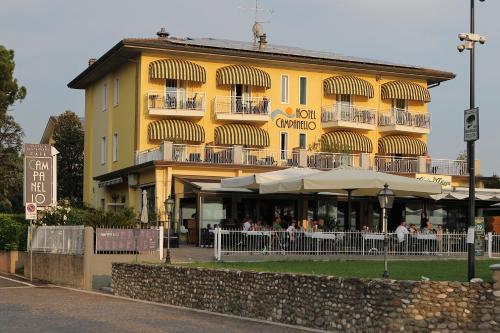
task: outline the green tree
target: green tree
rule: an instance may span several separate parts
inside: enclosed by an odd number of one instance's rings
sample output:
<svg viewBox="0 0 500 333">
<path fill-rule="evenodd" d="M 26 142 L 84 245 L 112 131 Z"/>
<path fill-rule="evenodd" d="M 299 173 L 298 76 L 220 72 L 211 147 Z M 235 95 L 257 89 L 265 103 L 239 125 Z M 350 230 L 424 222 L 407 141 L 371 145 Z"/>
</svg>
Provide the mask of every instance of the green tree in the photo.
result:
<svg viewBox="0 0 500 333">
<path fill-rule="evenodd" d="M 84 134 L 81 121 L 75 113 L 70 111 L 66 111 L 58 116 L 54 129 L 53 140 L 54 138 L 54 146 L 59 152 L 57 162 L 58 196 L 62 199 L 68 199 L 72 203 L 78 205 L 82 204 L 83 192 L 83 166 Z"/>
<path fill-rule="evenodd" d="M 7 50 L 4 46 L 0 45 L 0 117 L 4 116 L 8 110 L 9 107 L 17 101 L 22 101 L 26 95 L 26 88 L 18 85 L 17 80 L 13 75 L 15 66 L 14 57 L 14 50 Z"/>
</svg>

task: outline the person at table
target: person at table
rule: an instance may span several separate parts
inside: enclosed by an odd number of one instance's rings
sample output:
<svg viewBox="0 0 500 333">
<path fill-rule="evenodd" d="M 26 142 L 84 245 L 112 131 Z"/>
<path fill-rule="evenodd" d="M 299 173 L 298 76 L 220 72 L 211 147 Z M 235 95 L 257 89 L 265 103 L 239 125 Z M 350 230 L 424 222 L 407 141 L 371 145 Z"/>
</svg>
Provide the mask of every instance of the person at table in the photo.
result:
<svg viewBox="0 0 500 333">
<path fill-rule="evenodd" d="M 281 223 L 281 221 L 279 217 L 277 217 L 274 221 L 272 228 L 274 231 L 278 231 L 282 230 Z"/>
<path fill-rule="evenodd" d="M 443 229 L 441 224 L 440 223 L 437 227 L 437 233 L 436 231 L 437 237 L 437 249 L 439 253 L 443 252 Z"/>
<path fill-rule="evenodd" d="M 248 218 L 247 217 L 244 221 L 243 226 L 243 231 L 250 231 L 251 227 L 252 227 L 251 220 Z"/>
<path fill-rule="evenodd" d="M 286 230 L 288 234 L 289 240 L 291 241 L 295 241 L 295 232 L 296 234 L 295 222 L 292 221 L 292 222 L 288 227 Z"/>
<path fill-rule="evenodd" d="M 409 231 L 409 233 L 413 235 L 418 233 L 418 232 L 417 228 L 415 224 L 410 224 Z"/>
<path fill-rule="evenodd" d="M 325 227 L 326 227 L 325 224 L 325 220 L 323 218 L 319 218 L 317 224 L 317 229 L 320 231 L 324 231 Z"/>
<path fill-rule="evenodd" d="M 401 220 L 400 224 L 399 225 L 396 229 L 396 232 L 398 243 L 399 248 L 403 250 L 404 246 L 407 236 L 409 233 L 408 229 L 406 228 L 406 224 L 405 220 Z"/>
</svg>

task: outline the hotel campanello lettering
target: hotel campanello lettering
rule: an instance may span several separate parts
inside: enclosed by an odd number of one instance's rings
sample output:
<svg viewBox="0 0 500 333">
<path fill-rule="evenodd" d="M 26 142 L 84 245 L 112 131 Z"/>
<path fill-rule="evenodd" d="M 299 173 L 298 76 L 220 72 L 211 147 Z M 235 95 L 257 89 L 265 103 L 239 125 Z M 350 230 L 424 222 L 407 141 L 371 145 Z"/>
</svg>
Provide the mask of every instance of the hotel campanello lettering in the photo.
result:
<svg viewBox="0 0 500 333">
<path fill-rule="evenodd" d="M 315 110 L 309 110 L 297 108 L 294 112 L 291 108 L 284 109 L 286 110 L 277 109 L 272 112 L 271 116 L 275 123 L 277 127 L 285 129 L 289 128 L 293 129 L 308 130 L 316 130 L 316 115 Z"/>
</svg>

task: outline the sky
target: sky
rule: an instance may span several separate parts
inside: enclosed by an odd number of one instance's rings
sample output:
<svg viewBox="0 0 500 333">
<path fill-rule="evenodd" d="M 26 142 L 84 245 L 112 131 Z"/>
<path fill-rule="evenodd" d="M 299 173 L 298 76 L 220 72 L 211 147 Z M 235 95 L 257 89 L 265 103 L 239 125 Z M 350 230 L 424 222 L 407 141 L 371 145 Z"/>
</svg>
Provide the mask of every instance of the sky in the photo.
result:
<svg viewBox="0 0 500 333">
<path fill-rule="evenodd" d="M 88 58 L 98 58 L 120 40 L 127 37 L 154 37 L 160 27 L 165 27 L 173 37 L 208 37 L 250 41 L 255 14 L 250 8 L 255 6 L 255 0 L 165 0 L 161 1 L 99 0 L 72 1 L 64 0 L 1 0 L 0 19 L 0 44 L 15 51 L 16 70 L 15 75 L 28 92 L 26 99 L 12 107 L 11 113 L 24 128 L 26 142 L 38 143 L 50 115 L 57 115 L 70 109 L 83 117 L 84 95 L 82 90 L 67 89 L 67 83 L 86 68 Z M 458 77 L 431 90 L 432 98 L 429 109 L 432 114 L 432 128 L 428 145 L 431 157 L 453 159 L 466 148 L 463 139 L 463 110 L 469 107 L 469 52 L 458 53 L 456 46 L 460 44 L 457 33 L 469 31 L 469 0 L 260 0 L 259 5 L 265 9 L 259 13 L 269 43 L 292 46 L 439 69 L 454 72 Z M 488 0 L 484 2 L 476 1 L 476 32 L 486 36 L 487 43 L 476 48 L 476 105 L 480 107 L 480 139 L 476 144 L 476 159 L 481 160 L 482 175 L 500 174 L 500 112 L 495 105 L 495 99 L 500 92 L 500 19 L 500 0 Z"/>
</svg>

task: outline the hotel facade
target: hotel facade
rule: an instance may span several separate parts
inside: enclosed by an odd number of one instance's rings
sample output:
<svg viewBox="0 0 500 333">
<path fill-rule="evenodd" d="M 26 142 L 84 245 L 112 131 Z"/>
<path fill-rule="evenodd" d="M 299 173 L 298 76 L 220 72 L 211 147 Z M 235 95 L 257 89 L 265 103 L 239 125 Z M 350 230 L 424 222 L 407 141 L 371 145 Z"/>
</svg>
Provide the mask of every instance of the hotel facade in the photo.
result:
<svg viewBox="0 0 500 333">
<path fill-rule="evenodd" d="M 164 200 L 171 195 L 176 202 L 172 228 L 178 230 L 181 224 L 197 232 L 211 224 L 237 226 L 244 217 L 262 218 L 269 224 L 275 215 L 289 213 L 297 220 L 322 217 L 336 228 L 354 229 L 367 225 L 375 230 L 379 224 L 378 209 L 372 198 L 356 198 L 350 224 L 344 225 L 345 200 L 343 196 L 320 195 L 300 196 L 260 196 L 250 190 L 231 190 L 220 188 L 220 179 L 293 167 L 306 167 L 324 170 L 345 166 L 362 168 L 439 181 L 449 188 L 467 183 L 466 161 L 437 159 L 428 155 L 427 142 L 432 123 L 429 106 L 433 89 L 456 76 L 452 72 L 402 65 L 268 44 L 264 34 L 255 44 L 213 39 L 174 38 L 161 31 L 156 38 L 124 39 L 98 59 L 91 59 L 87 68 L 68 84 L 69 88 L 85 90 L 85 137 L 84 202 L 96 208 L 115 209 L 125 206 L 141 211 L 143 190 L 147 193 L 150 221 L 165 221 Z M 434 203 L 409 200 L 394 207 L 393 225 L 400 218 L 415 216 L 426 210 L 432 218 L 436 214 L 436 223 L 446 223 L 444 216 L 462 215 L 465 227 L 464 207 L 446 213 Z M 199 236 L 193 235 L 190 241 L 196 243 Z"/>
</svg>

